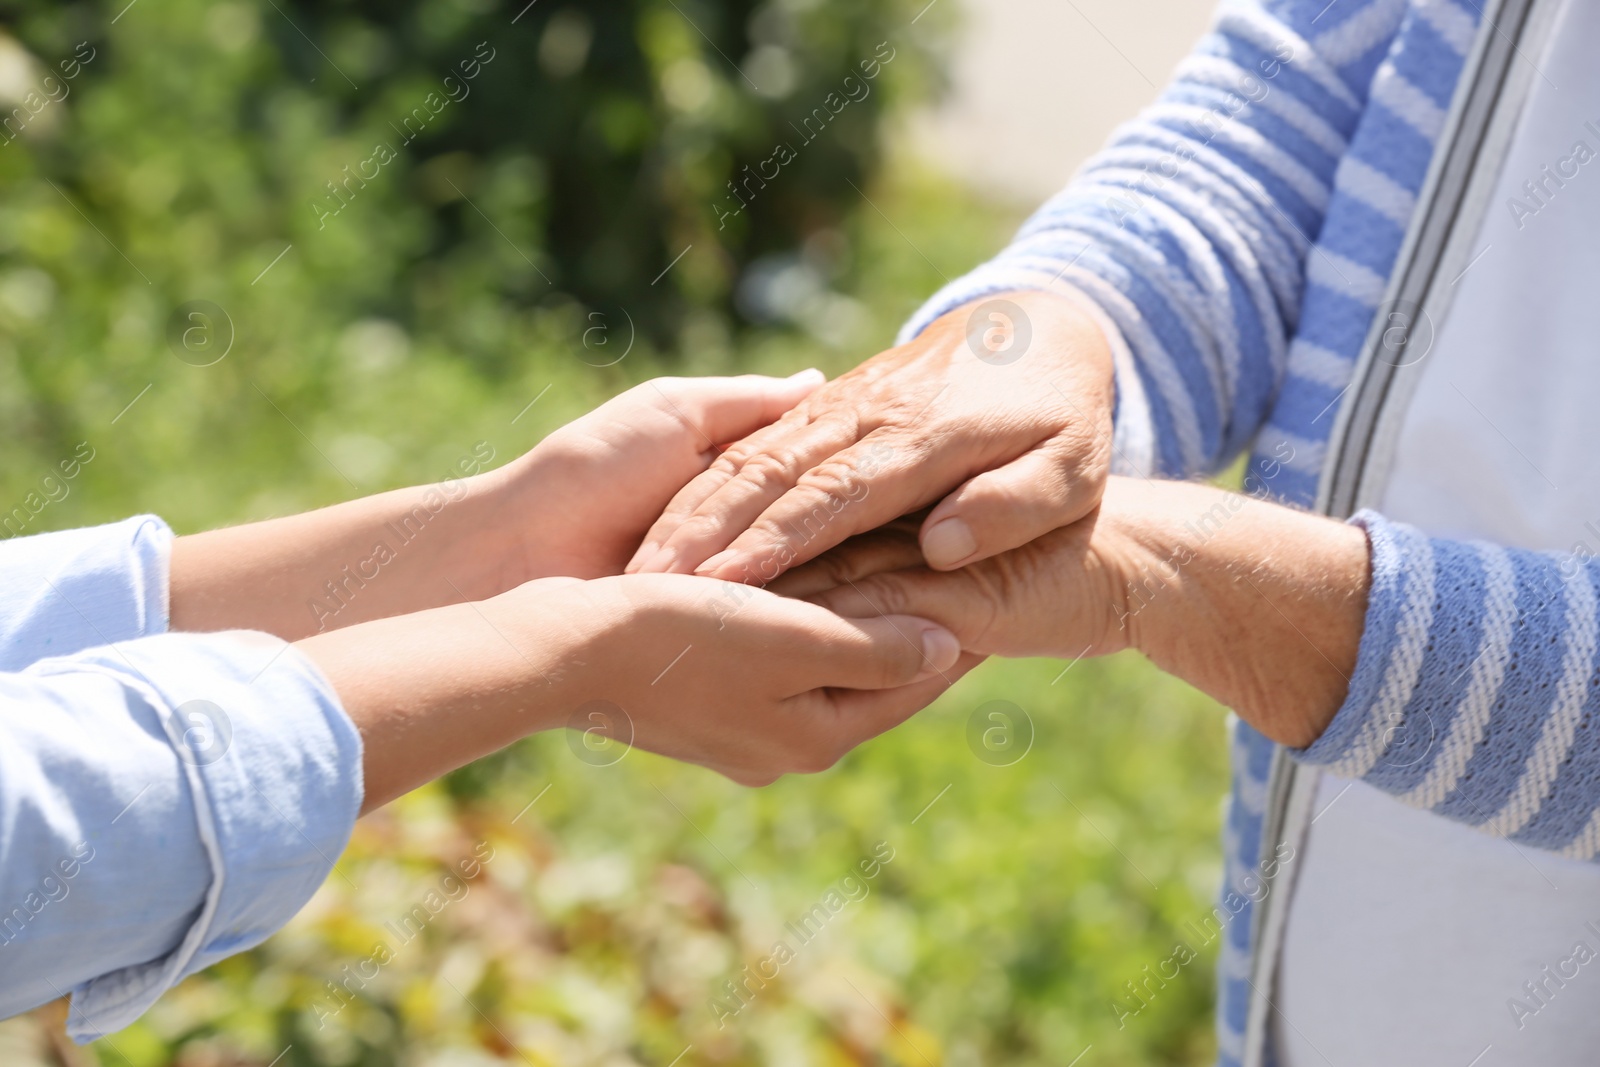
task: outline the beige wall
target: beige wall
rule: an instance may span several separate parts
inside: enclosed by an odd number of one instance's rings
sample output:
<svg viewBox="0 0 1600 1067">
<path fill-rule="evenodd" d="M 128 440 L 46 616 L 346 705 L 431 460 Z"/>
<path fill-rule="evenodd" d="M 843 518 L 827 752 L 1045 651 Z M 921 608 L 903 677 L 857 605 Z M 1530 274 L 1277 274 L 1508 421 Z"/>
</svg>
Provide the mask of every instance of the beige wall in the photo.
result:
<svg viewBox="0 0 1600 1067">
<path fill-rule="evenodd" d="M 1207 26 L 1215 7 L 1215 0 L 939 0 L 961 5 L 962 23 L 954 38 L 951 94 L 934 112 L 920 117 L 913 127 L 916 149 L 985 191 L 1032 204 L 1058 189 L 1085 156 L 1098 148 L 1115 126 L 1131 117 L 1151 99 Z"/>
</svg>

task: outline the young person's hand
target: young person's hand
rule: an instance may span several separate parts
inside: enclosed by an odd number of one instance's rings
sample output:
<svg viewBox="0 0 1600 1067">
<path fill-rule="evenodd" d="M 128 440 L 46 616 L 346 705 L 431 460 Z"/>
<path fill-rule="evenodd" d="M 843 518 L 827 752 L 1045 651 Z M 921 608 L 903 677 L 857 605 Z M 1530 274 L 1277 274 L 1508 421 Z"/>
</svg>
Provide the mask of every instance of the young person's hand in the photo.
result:
<svg viewBox="0 0 1600 1067">
<path fill-rule="evenodd" d="M 620 574 L 646 532 L 679 490 L 712 465 L 722 447 L 772 423 L 824 383 L 822 372 L 811 369 L 784 380 L 757 375 L 717 378 L 658 378 L 631 389 L 550 434 L 531 451 L 499 471 L 507 508 L 506 528 L 520 533 L 523 580 L 554 575 L 588 578 Z"/>
<path fill-rule="evenodd" d="M 948 626 L 968 651 L 987 655 L 1074 658 L 1137 648 L 1163 669 L 1206 691 L 1274 740 L 1300 747 L 1318 737 L 1345 697 L 1364 626 L 1370 551 L 1363 531 L 1350 525 L 1199 484 L 1112 477 L 1099 510 L 1079 521 L 994 558 L 943 574 L 924 566 L 904 524 L 860 538 L 772 583 L 770 590 L 811 600 L 845 615 L 912 614 Z"/>
<path fill-rule="evenodd" d="M 537 731 L 572 726 L 713 769 L 743 784 L 764 784 L 785 773 L 823 771 L 857 745 L 922 709 L 979 659 L 962 655 L 953 634 L 923 619 L 896 615 L 850 620 L 815 605 L 754 590 L 732 618 L 715 611 L 716 582 L 690 576 L 650 575 L 582 581 L 556 578 L 535 581 L 479 604 L 461 604 L 363 624 L 307 638 L 296 645 L 324 671 L 363 736 L 366 811 L 453 768 Z"/>
<path fill-rule="evenodd" d="M 1113 393 L 1112 353 L 1103 329 L 1079 301 L 1056 293 L 1018 292 L 982 299 L 943 316 L 909 344 L 888 350 L 819 389 L 777 422 L 737 442 L 676 495 L 629 564 L 629 571 L 692 573 L 757 585 L 849 538 L 936 501 L 919 534 L 929 565 L 948 570 L 1014 548 L 1086 514 L 1097 502 L 1110 467 Z"/>
<path fill-rule="evenodd" d="M 468 600 L 483 600 L 535 578 L 558 575 L 586 578 L 618 573 L 673 494 L 710 465 L 720 445 L 740 438 L 778 418 L 822 383 L 821 372 L 810 371 L 783 380 L 755 375 L 698 379 L 660 378 L 630 390 L 555 432 L 527 453 L 499 468 L 354 500 L 312 512 L 179 538 L 173 549 L 170 580 L 171 627 L 176 630 L 256 629 L 292 639 L 354 624 Z M 476 454 L 461 469 L 467 475 L 485 458 Z"/>
</svg>

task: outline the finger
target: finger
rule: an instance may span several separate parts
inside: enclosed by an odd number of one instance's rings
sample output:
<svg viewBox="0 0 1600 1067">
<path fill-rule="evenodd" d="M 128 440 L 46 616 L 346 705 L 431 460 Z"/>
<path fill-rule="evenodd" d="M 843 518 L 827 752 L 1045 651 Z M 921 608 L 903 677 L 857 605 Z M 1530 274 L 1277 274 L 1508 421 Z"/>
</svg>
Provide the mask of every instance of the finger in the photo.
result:
<svg viewBox="0 0 1600 1067">
<path fill-rule="evenodd" d="M 755 375 L 703 379 L 661 378 L 637 387 L 638 391 L 650 391 L 645 401 L 664 408 L 692 431 L 707 468 L 674 496 L 664 513 L 657 519 L 624 569 L 624 573 L 635 573 L 658 550 L 662 542 L 701 501 L 733 475 L 736 468 L 730 461 L 716 462 L 718 444 L 744 439 L 762 430 L 773 431 L 774 423 L 827 380 L 820 370 L 811 369 L 783 379 Z"/>
<path fill-rule="evenodd" d="M 795 428 L 782 439 L 767 438 L 757 446 L 741 442 L 730 461 L 738 464 L 737 472 L 711 493 L 664 540 L 660 551 L 645 569 L 670 573 L 691 573 L 709 557 L 724 550 L 776 501 L 815 467 L 856 442 L 857 429 L 853 420 L 831 416 Z"/>
<path fill-rule="evenodd" d="M 875 690 L 836 689 L 811 691 L 791 699 L 791 704 L 798 714 L 809 719 L 802 771 L 815 773 L 826 770 L 852 749 L 900 724 L 932 703 L 985 657 L 971 653 L 962 653 L 954 663 L 939 674 L 925 680 L 894 688 Z"/>
<path fill-rule="evenodd" d="M 924 562 L 915 527 L 895 523 L 853 537 L 815 559 L 781 575 L 765 587 L 770 591 L 783 596 L 802 599 L 877 574 L 920 565 Z"/>
<path fill-rule="evenodd" d="M 921 530 L 921 547 L 930 567 L 949 571 L 1017 547 L 1081 518 L 1098 503 L 1104 481 L 1084 475 L 1083 471 L 1105 469 L 1089 457 L 1077 458 L 1082 451 L 1053 445 L 1029 452 L 1005 466 L 975 476 L 953 491 L 931 511 Z"/>
<path fill-rule="evenodd" d="M 791 695 L 817 688 L 884 689 L 909 684 L 948 670 L 958 660 L 961 650 L 955 635 L 943 627 L 920 618 L 892 614 L 870 618 L 844 618 L 805 602 L 774 600 L 794 623 L 794 632 L 782 642 L 782 660 L 773 664 Z"/>
<path fill-rule="evenodd" d="M 648 564 L 671 534 L 710 496 L 733 478 L 746 458 L 768 447 L 777 445 L 807 425 L 803 416 L 787 413 L 777 421 L 754 431 L 709 461 L 706 468 L 675 494 L 663 512 L 651 526 L 639 548 L 625 569 L 625 574 L 651 570 Z"/>
<path fill-rule="evenodd" d="M 980 591 L 967 572 L 940 573 L 921 566 L 863 578 L 808 597 L 809 601 L 842 617 L 860 620 L 906 615 L 925 619 L 946 628 L 956 636 L 964 648 L 972 648 L 993 617 L 993 604 L 988 598 L 978 595 Z"/>
<path fill-rule="evenodd" d="M 834 689 L 826 694 L 839 719 L 855 727 L 855 743 L 869 739 L 899 724 L 911 715 L 924 708 L 988 657 L 976 653 L 962 652 L 955 662 L 934 677 L 892 689 L 870 690 Z"/>
<path fill-rule="evenodd" d="M 930 454 L 928 447 L 889 432 L 872 433 L 805 473 L 790 490 L 775 498 L 723 551 L 701 563 L 695 573 L 733 581 L 769 581 L 788 568 L 818 556 L 852 536 L 877 527 L 930 502 L 967 472 L 954 466 L 960 459 L 957 449 L 940 449 Z"/>
<path fill-rule="evenodd" d="M 812 368 L 786 378 L 752 375 L 706 378 L 663 378 L 644 383 L 667 408 L 683 418 L 708 452 L 718 445 L 741 439 L 778 419 L 826 381 L 822 371 Z"/>
</svg>

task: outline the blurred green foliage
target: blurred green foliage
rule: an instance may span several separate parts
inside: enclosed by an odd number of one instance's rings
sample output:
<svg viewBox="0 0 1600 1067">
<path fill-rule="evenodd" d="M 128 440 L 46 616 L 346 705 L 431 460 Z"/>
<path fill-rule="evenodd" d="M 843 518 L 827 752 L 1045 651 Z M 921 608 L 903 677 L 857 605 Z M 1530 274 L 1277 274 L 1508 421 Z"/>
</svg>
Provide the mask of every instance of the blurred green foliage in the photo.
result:
<svg viewBox="0 0 1600 1067">
<path fill-rule="evenodd" d="M 1017 212 L 980 200 L 890 151 L 896 118 L 931 93 L 949 8 L 886 0 L 303 3 L 118 0 L 108 4 L 0 3 L 0 102 L 13 118 L 0 149 L 0 421 L 6 428 L 0 511 L 33 498 L 25 534 L 155 510 L 182 532 L 293 511 L 442 474 L 480 439 L 506 459 L 599 400 L 653 374 L 847 368 L 881 346 L 924 295 L 1001 243 Z M 137 1024 L 87 1054 L 108 1065 L 755 1064 L 1047 1065 L 1088 1064 L 1199 1063 L 1209 1060 L 1210 955 L 1190 966 L 1122 1029 L 1110 1005 L 1211 901 L 1225 754 L 1218 709 L 1139 662 L 986 664 L 923 715 L 823 774 L 752 792 L 639 752 L 605 768 L 577 760 L 564 736 L 539 736 L 365 819 L 335 874 L 301 916 L 267 943 L 183 984 Z M 882 841 L 894 858 L 734 1015 L 725 983 L 759 962 Z M 1009 700 L 1029 715 L 1037 735 L 1015 764 L 994 767 L 969 748 L 969 720 L 990 700 Z M 770 160 L 786 139 L 796 152 L 736 216 L 725 183 Z M 854 71 L 871 93 L 845 103 L 813 139 L 797 129 Z M 409 941 L 393 933 L 431 892 L 446 901 Z M 71 482 L 44 480 L 82 441 L 95 456 Z M 493 855 L 464 883 L 450 871 L 487 848 Z M 328 986 L 368 972 L 347 997 Z"/>
</svg>

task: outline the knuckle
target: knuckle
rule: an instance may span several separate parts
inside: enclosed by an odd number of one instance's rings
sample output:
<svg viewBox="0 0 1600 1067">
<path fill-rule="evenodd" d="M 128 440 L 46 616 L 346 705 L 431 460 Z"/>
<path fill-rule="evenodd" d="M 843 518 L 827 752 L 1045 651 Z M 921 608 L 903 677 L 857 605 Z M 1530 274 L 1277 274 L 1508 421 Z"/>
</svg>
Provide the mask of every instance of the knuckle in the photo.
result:
<svg viewBox="0 0 1600 1067">
<path fill-rule="evenodd" d="M 673 538 L 675 542 L 690 541 L 697 541 L 718 536 L 724 531 L 728 524 L 727 518 L 721 512 L 701 510 L 686 516 L 678 526 Z"/>
<path fill-rule="evenodd" d="M 777 448 L 765 451 L 753 456 L 745 462 L 740 471 L 740 477 L 764 491 L 786 488 L 792 483 L 795 469 L 799 466 L 799 459 L 791 449 Z"/>
<path fill-rule="evenodd" d="M 950 424 L 930 424 L 916 429 L 909 427 L 876 435 L 871 442 L 876 446 L 877 465 L 883 467 L 914 468 L 952 450 L 970 450 L 986 447 L 993 435 L 983 426 L 961 422 Z"/>
<path fill-rule="evenodd" d="M 1112 446 L 1112 436 L 1109 431 L 1087 420 L 1075 419 L 1062 428 L 1056 437 L 1057 452 L 1063 468 L 1074 473 L 1104 469 L 1109 459 Z"/>
<path fill-rule="evenodd" d="M 970 598 L 963 609 L 964 627 L 979 635 L 980 644 L 999 627 L 1004 616 L 1006 605 L 1016 603 L 1016 598 L 1024 594 L 1028 578 L 1005 553 L 973 569 L 972 579 L 976 595 Z"/>
<path fill-rule="evenodd" d="M 734 475 L 758 453 L 758 446 L 747 438 L 727 445 L 719 453 L 709 468 L 707 472 L 717 472 L 729 477 Z"/>
<path fill-rule="evenodd" d="M 725 464 L 719 459 L 689 483 L 678 495 L 677 506 L 685 512 L 694 510 L 687 505 L 687 501 L 700 499 L 719 490 L 735 476 L 735 468 L 730 464 Z"/>
<path fill-rule="evenodd" d="M 909 609 L 910 597 L 902 582 L 887 577 L 874 579 L 866 582 L 856 583 L 862 594 L 876 610 L 886 615 L 895 614 L 915 614 Z"/>
<path fill-rule="evenodd" d="M 837 437 L 850 441 L 858 440 L 861 434 L 861 416 L 854 407 L 837 405 L 817 411 L 811 421 L 814 425 Z"/>
<path fill-rule="evenodd" d="M 814 420 L 820 402 L 818 393 L 813 393 L 779 416 L 772 425 L 775 430 L 779 428 L 790 431 L 806 426 Z"/>
<path fill-rule="evenodd" d="M 858 569 L 854 564 L 854 557 L 852 553 L 835 551 L 826 554 L 816 560 L 815 564 L 825 582 L 832 587 L 844 586 L 856 579 Z"/>
<path fill-rule="evenodd" d="M 801 487 L 830 498 L 830 502 L 860 498 L 866 482 L 852 457 L 840 455 L 822 461 L 801 477 L 796 484 Z"/>
<path fill-rule="evenodd" d="M 1022 484 L 1013 480 L 1007 483 L 1000 502 L 1003 507 L 1019 509 L 1028 508 L 1035 512 L 1044 511 L 1053 519 L 1062 518 L 1062 512 L 1069 507 L 1075 496 L 1079 478 L 1070 463 L 1058 461 L 1048 464 L 1045 473 L 1032 484 Z"/>
</svg>

